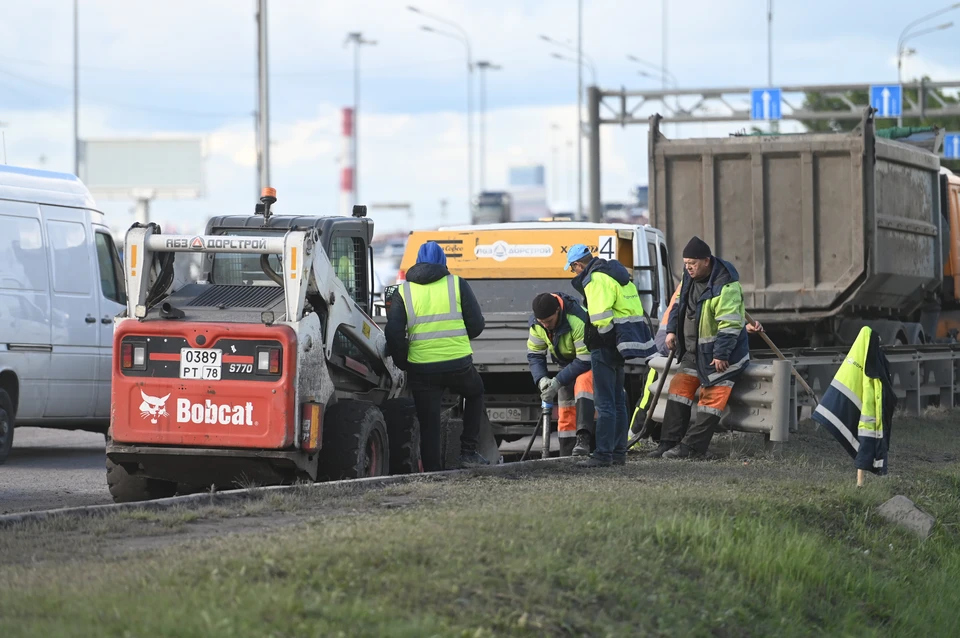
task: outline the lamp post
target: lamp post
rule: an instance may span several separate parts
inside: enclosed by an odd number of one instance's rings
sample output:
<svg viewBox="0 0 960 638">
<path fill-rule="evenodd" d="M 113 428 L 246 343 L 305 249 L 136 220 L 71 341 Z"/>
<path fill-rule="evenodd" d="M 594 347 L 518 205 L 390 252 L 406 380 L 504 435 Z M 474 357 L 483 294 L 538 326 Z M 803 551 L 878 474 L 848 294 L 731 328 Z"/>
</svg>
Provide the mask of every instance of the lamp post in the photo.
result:
<svg viewBox="0 0 960 638">
<path fill-rule="evenodd" d="M 73 7 L 73 100 L 73 123 L 74 145 L 74 171 L 75 175 L 79 176 L 80 150 L 80 145 L 78 128 L 79 114 L 79 75 L 78 52 L 78 0 L 74 0 Z"/>
<path fill-rule="evenodd" d="M 452 27 L 456 30 L 458 34 L 432 28 L 428 26 L 422 26 L 422 30 L 458 40 L 465 46 L 467 61 L 467 120 L 468 156 L 468 206 L 467 211 L 469 215 L 472 208 L 473 196 L 473 128 L 472 124 L 473 98 L 473 87 L 472 83 L 473 67 L 472 49 L 469 37 L 464 29 L 459 25 L 447 19 L 425 12 L 414 6 L 407 6 L 408 10 L 424 17 Z"/>
<path fill-rule="evenodd" d="M 354 205 L 359 202 L 358 174 L 359 176 L 358 152 L 359 142 L 358 131 L 360 96 L 360 48 L 364 45 L 376 45 L 377 41 L 364 39 L 361 32 L 350 32 L 347 36 L 344 46 L 354 44 L 354 95 L 353 106 L 351 164 L 353 169 L 352 176 L 352 192 Z"/>
<path fill-rule="evenodd" d="M 267 0 L 258 0 L 256 19 L 258 28 L 258 112 L 257 134 L 258 154 L 258 177 L 260 190 L 270 185 L 270 170 L 269 147 L 270 143 L 269 122 L 268 54 L 267 25 Z"/>
<path fill-rule="evenodd" d="M 578 75 L 577 138 L 577 220 L 584 219 L 582 196 L 583 185 L 582 172 L 582 139 L 584 134 L 583 127 L 582 107 L 583 97 L 582 75 L 583 61 L 586 60 L 594 74 L 594 84 L 596 84 L 595 64 L 582 50 L 582 1 L 578 1 L 578 46 L 540 34 L 540 38 L 547 43 L 560 47 L 577 54 L 577 71 Z"/>
<path fill-rule="evenodd" d="M 902 84 L 902 59 L 905 53 L 904 46 L 907 41 L 932 32 L 948 28 L 952 26 L 952 22 L 940 25 L 936 27 L 915 32 L 910 33 L 914 27 L 922 23 L 946 13 L 960 8 L 960 2 L 956 2 L 941 9 L 921 17 L 908 24 L 901 33 L 897 45 L 897 54 L 898 84 Z M 898 118 L 898 126 L 902 126 L 902 114 Z"/>
<path fill-rule="evenodd" d="M 502 67 L 485 60 L 476 62 L 476 65 L 480 72 L 480 177 L 479 184 L 481 192 L 485 191 L 486 157 L 486 70 L 500 70 Z"/>
</svg>

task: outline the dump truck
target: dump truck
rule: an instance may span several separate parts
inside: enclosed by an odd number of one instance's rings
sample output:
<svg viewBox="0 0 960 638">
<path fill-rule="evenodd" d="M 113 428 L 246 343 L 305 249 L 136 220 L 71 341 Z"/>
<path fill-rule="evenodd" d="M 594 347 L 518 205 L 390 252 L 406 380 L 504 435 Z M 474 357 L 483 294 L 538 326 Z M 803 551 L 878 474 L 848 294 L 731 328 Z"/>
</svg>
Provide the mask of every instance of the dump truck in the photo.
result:
<svg viewBox="0 0 960 638">
<path fill-rule="evenodd" d="M 277 195 L 266 188 L 256 215 L 213 217 L 202 236 L 163 235 L 156 224 L 134 225 L 126 234 L 124 274 L 128 292 L 127 308 L 115 319 L 112 377 L 112 410 L 106 454 L 108 487 L 117 502 L 172 496 L 178 489 L 241 484 L 274 484 L 300 480 L 336 479 L 419 471 L 419 427 L 413 403 L 406 395 L 405 376 L 385 354 L 385 336 L 370 316 L 372 303 L 370 242 L 374 227 L 363 206 L 354 207 L 353 217 L 273 216 L 270 211 Z M 201 256 L 202 279 L 171 292 L 174 258 L 179 252 Z"/>
<path fill-rule="evenodd" d="M 408 269 L 415 264 L 418 249 L 425 241 L 435 241 L 444 249 L 449 271 L 468 281 L 482 308 L 486 323 L 485 331 L 472 343 L 474 363 L 484 381 L 486 413 L 498 441 L 511 441 L 532 433 L 541 415 L 540 397 L 529 370 L 526 353 L 532 299 L 539 293 L 560 291 L 579 298 L 571 284 L 572 274 L 564 270 L 568 248 L 579 243 L 586 244 L 597 257 L 619 260 L 632 274 L 647 316 L 655 320 L 665 308 L 673 288 L 670 262 L 663 234 L 649 226 L 568 222 L 527 222 L 521 223 L 457 226 L 431 231 L 415 231 L 410 234 L 398 276 L 403 280 Z M 643 391 L 642 365 L 627 365 L 628 402 L 632 405 Z M 455 419 L 459 409 L 454 396 L 446 399 Z"/>
<path fill-rule="evenodd" d="M 948 322 L 960 299 L 960 201 L 958 180 L 940 168 L 939 157 L 934 152 L 943 133 L 893 139 L 877 133 L 872 109 L 866 110 L 858 127 L 850 133 L 811 133 L 784 135 L 738 135 L 716 139 L 669 139 L 661 132 L 659 115 L 652 116 L 649 132 L 649 196 L 652 224 L 664 232 L 676 272 L 680 272 L 682 248 L 693 234 L 702 237 L 720 257 L 735 264 L 739 271 L 747 310 L 781 346 L 849 346 L 864 325 L 872 326 L 885 344 L 920 344 L 960 327 L 960 321 Z"/>
</svg>

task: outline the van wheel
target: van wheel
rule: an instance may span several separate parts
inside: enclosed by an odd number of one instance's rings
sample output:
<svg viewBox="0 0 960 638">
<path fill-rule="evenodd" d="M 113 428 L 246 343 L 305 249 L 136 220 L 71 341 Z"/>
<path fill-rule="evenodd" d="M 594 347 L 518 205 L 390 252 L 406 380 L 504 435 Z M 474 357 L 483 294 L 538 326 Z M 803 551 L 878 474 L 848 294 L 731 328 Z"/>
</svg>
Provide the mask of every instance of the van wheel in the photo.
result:
<svg viewBox="0 0 960 638">
<path fill-rule="evenodd" d="M 388 475 L 390 468 L 390 451 L 386 424 L 383 413 L 373 404 L 365 401 L 342 400 L 329 408 L 325 414 L 323 424 L 323 443 L 319 456 L 319 474 L 333 480 Z"/>
<path fill-rule="evenodd" d="M 386 422 L 390 447 L 390 474 L 408 474 L 422 472 L 420 449 L 420 427 L 414 400 L 407 398 L 399 398 L 386 401 L 382 409 Z"/>
<path fill-rule="evenodd" d="M 14 435 L 14 426 L 15 416 L 13 404 L 8 394 L 5 390 L 0 389 L 0 466 L 4 463 L 8 457 L 12 447 Z"/>
<path fill-rule="evenodd" d="M 177 484 L 173 482 L 130 475 L 121 465 L 115 463 L 108 458 L 106 461 L 107 479 L 108 488 L 115 502 L 119 503 L 151 500 L 175 496 L 177 489 Z"/>
</svg>

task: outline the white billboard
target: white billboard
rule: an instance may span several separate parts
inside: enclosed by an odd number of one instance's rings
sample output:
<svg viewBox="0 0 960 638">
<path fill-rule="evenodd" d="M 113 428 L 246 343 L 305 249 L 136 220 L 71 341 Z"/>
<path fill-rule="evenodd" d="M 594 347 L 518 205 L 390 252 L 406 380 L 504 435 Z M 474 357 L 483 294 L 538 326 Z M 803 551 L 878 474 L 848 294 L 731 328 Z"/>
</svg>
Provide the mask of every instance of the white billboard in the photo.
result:
<svg viewBox="0 0 960 638">
<path fill-rule="evenodd" d="M 96 197 L 107 199 L 189 199 L 202 197 L 204 177 L 203 164 L 204 157 L 202 139 L 196 138 L 158 139 L 133 138 L 129 139 L 93 139 L 80 142 L 79 177 Z"/>
</svg>

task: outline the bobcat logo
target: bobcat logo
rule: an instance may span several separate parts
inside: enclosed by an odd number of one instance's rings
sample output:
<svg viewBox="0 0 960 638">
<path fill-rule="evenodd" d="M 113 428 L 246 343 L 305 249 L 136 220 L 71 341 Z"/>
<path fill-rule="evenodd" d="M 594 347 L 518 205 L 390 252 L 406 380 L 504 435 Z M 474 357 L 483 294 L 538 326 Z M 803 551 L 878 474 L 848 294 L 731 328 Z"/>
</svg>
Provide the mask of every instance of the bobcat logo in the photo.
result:
<svg viewBox="0 0 960 638">
<path fill-rule="evenodd" d="M 141 417 L 145 419 L 149 417 L 152 424 L 157 424 L 159 416 L 169 416 L 165 408 L 165 404 L 170 395 L 170 393 L 162 397 L 155 397 L 145 394 L 141 389 L 141 394 L 144 400 L 141 404 L 140 409 Z"/>
</svg>

